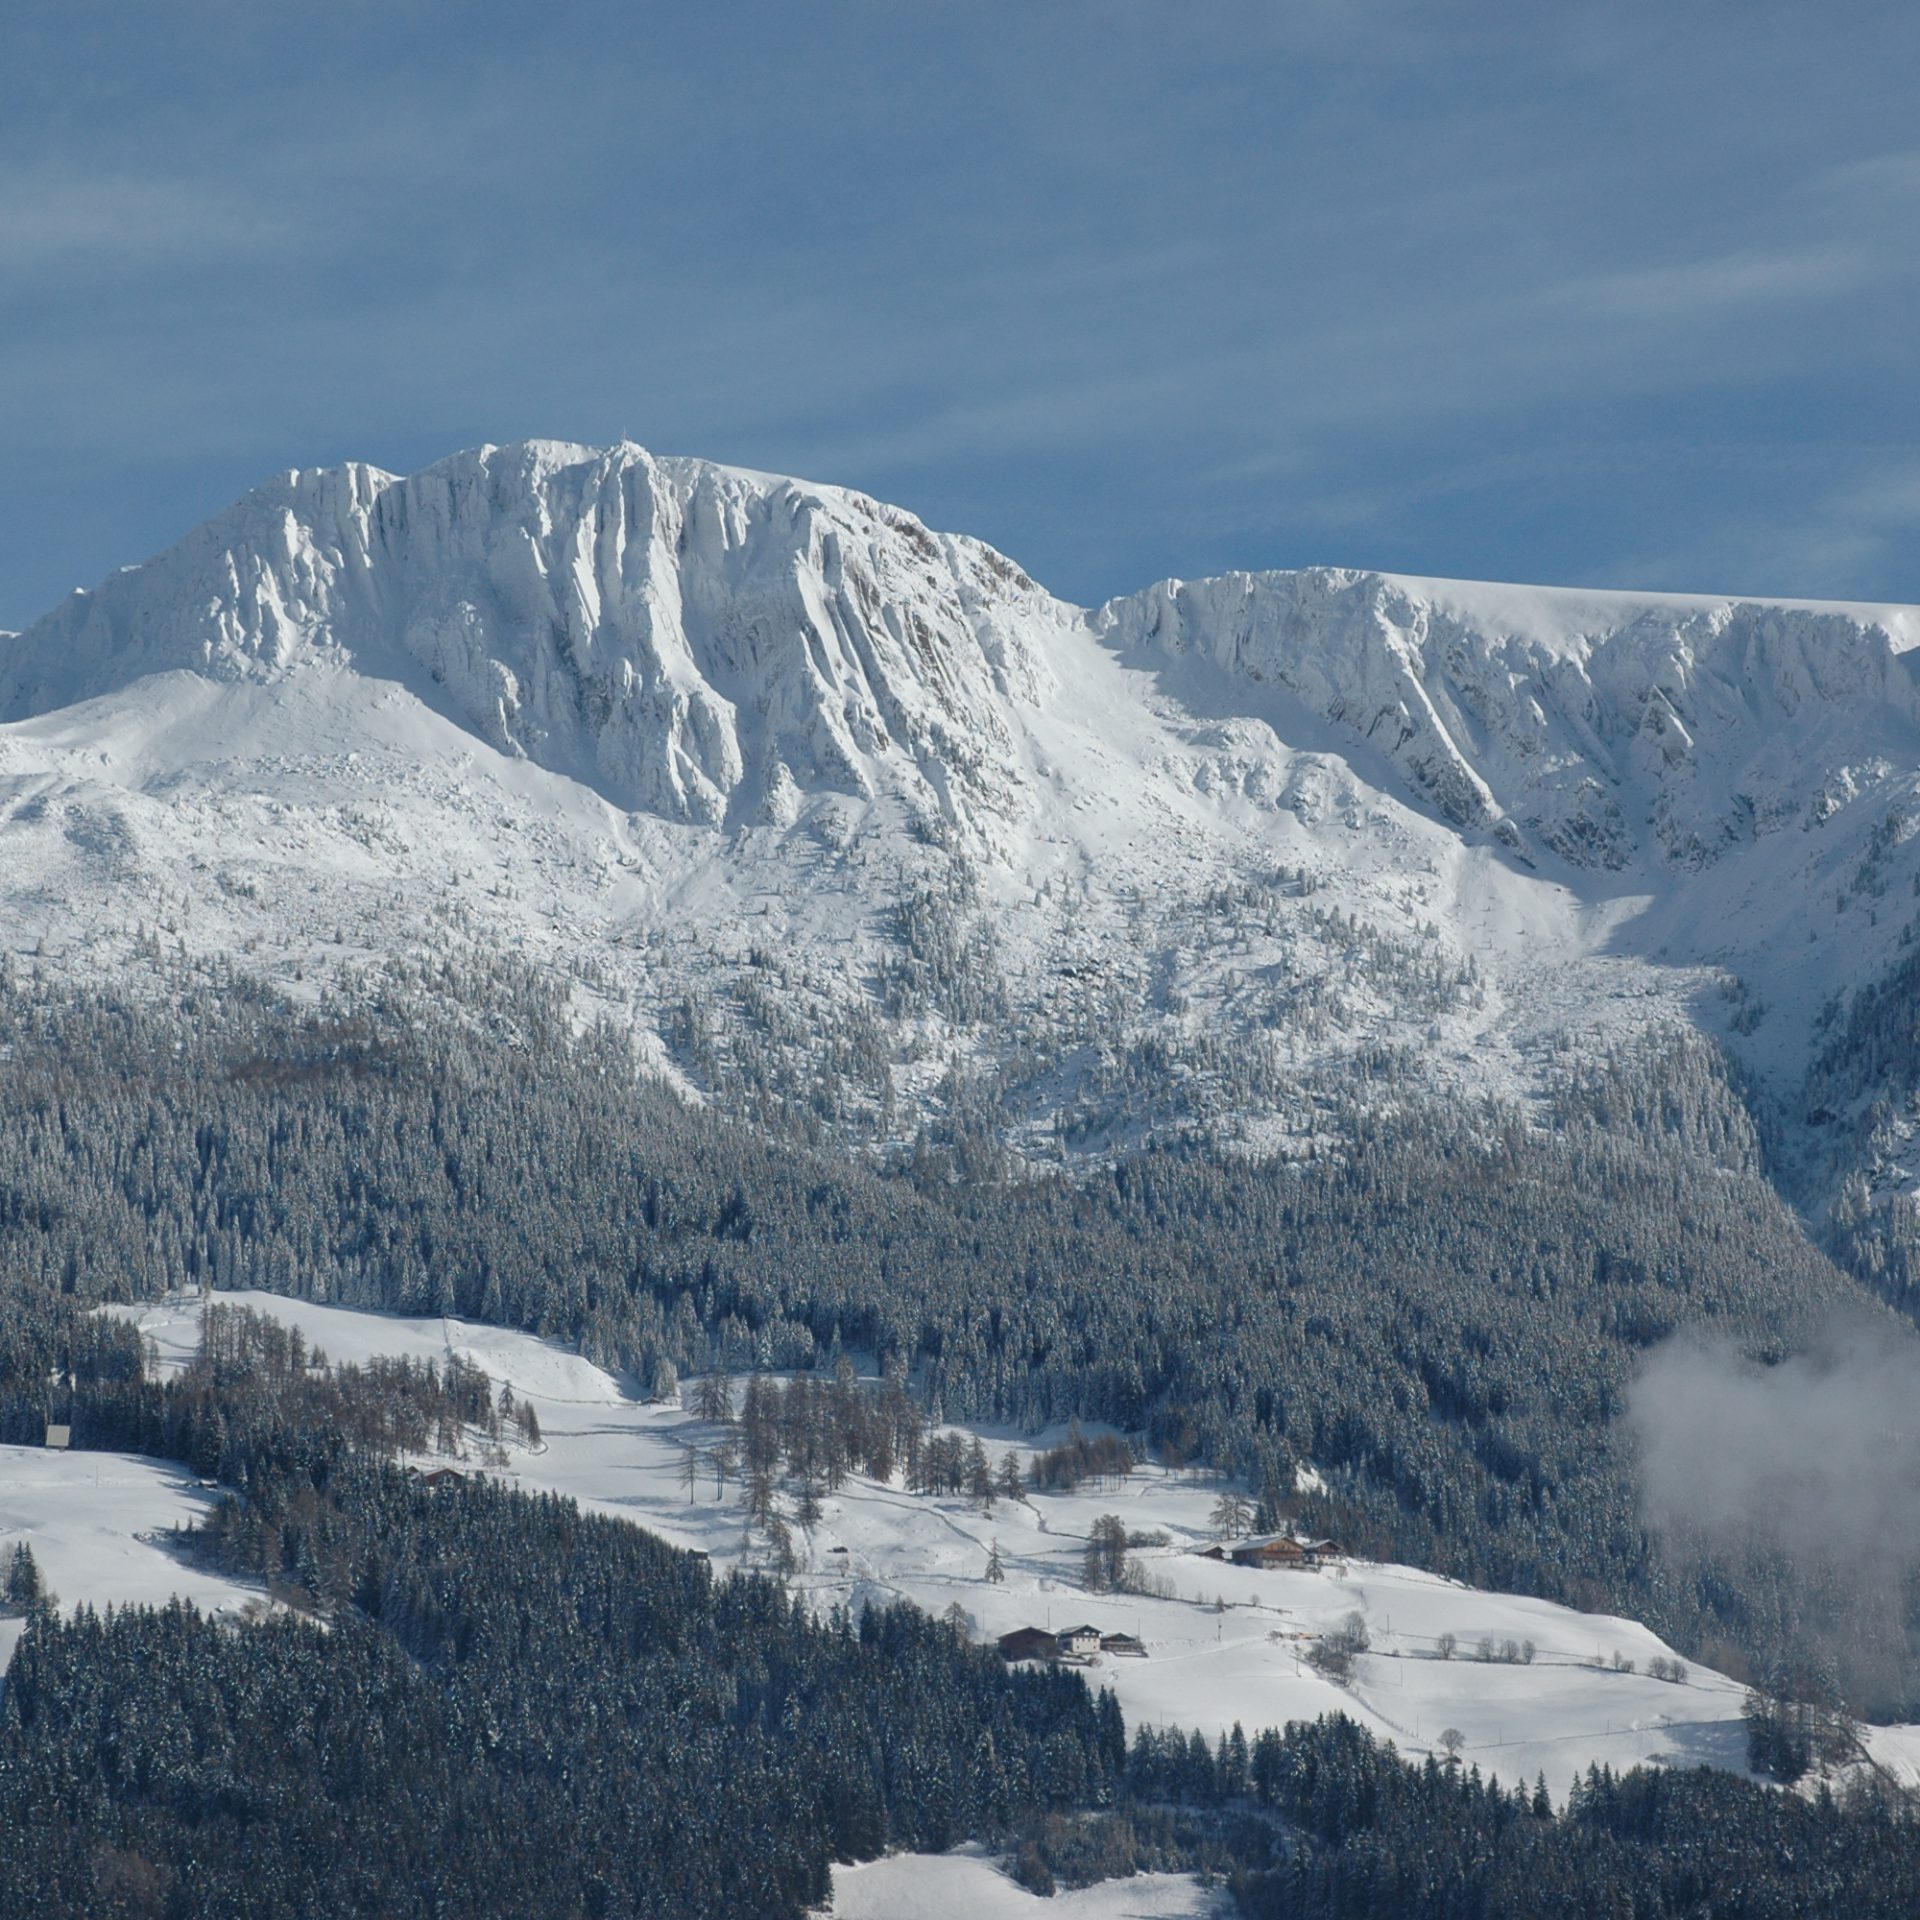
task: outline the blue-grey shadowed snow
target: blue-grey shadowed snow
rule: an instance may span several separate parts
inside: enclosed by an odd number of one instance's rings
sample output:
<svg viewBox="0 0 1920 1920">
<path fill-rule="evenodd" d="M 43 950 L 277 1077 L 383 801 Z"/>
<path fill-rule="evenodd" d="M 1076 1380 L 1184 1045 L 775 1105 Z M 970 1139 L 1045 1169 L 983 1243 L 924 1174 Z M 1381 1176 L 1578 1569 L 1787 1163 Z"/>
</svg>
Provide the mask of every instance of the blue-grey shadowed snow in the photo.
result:
<svg viewBox="0 0 1920 1920">
<path fill-rule="evenodd" d="M 0 627 L 24 624 L 71 587 L 148 554 L 273 469 L 361 456 L 406 471 L 457 446 L 533 435 L 617 439 L 853 484 L 996 542 L 1059 593 L 1094 602 L 1164 574 L 1325 561 L 1458 575 L 1893 599 L 1915 598 L 1920 141 L 1910 130 L 1920 11 L 1894 4 L 1822 11 L 1730 0 L 1578 10 L 1379 1 L 1019 6 L 997 0 L 666 8 L 92 6 L 18 0 L 0 26 Z"/>
<path fill-rule="evenodd" d="M 1646 1518 L 1679 1568 L 1690 1569 L 1706 1557 L 1744 1568 L 1748 1604 L 1794 1626 L 1786 1673 L 1760 1677 L 1786 1684 L 1840 1682 L 1855 1699 L 1899 1709 L 1917 1626 L 1909 1615 L 1920 1570 L 1920 1338 L 1888 1317 L 1838 1316 L 1817 1330 L 1802 1351 L 1770 1367 L 1751 1364 L 1729 1343 L 1682 1336 L 1655 1350 L 1633 1386 L 1629 1414 L 1639 1442 Z"/>
</svg>

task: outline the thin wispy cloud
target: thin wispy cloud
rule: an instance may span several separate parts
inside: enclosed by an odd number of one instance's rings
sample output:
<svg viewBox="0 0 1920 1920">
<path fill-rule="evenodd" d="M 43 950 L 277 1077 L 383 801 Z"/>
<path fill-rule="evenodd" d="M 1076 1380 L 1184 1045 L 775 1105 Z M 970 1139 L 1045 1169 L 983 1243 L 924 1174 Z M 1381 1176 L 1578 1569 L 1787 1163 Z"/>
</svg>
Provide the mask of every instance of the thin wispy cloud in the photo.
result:
<svg viewBox="0 0 1920 1920">
<path fill-rule="evenodd" d="M 1812 246 L 1768 252 L 1745 251 L 1674 263 L 1580 276 L 1554 286 L 1539 304 L 1575 313 L 1584 321 L 1620 320 L 1660 324 L 1718 322 L 1728 314 L 1770 310 L 1783 302 L 1824 301 L 1897 275 L 1895 264 L 1859 246 Z"/>
<path fill-rule="evenodd" d="M 124 175 L 78 175 L 47 169 L 0 169 L 0 276 L 141 273 L 158 266 L 171 269 L 287 245 L 290 226 L 269 209 L 230 189 L 201 183 Z"/>
<path fill-rule="evenodd" d="M 1920 379 L 1909 325 L 1920 154 L 1896 136 L 1920 16 L 1869 7 L 1847 34 L 1771 11 L 1764 47 L 1732 2 L 1520 16 L 1499 5 L 1158 6 L 851 6 L 806 14 L 765 0 L 673 15 L 588 3 L 537 23 L 507 6 L 116 12 L 111 38 L 59 7 L 26 0 L 0 23 L 0 441 L 0 511 L 18 534 L 0 571 L 0 626 L 181 530 L 203 505 L 271 468 L 357 453 L 391 465 L 525 432 L 614 437 L 862 486 L 994 540 L 1063 592 L 1092 599 L 1158 574 L 1328 558 L 1439 572 L 1586 578 L 1656 556 L 1679 574 L 1735 549 L 1740 527 L 1865 527 L 1850 562 L 1829 542 L 1825 570 L 1873 598 L 1920 591 L 1894 541 L 1831 503 L 1881 474 L 1862 439 L 1920 442 Z M 1793 589 L 1784 544 L 1756 588 Z"/>
</svg>

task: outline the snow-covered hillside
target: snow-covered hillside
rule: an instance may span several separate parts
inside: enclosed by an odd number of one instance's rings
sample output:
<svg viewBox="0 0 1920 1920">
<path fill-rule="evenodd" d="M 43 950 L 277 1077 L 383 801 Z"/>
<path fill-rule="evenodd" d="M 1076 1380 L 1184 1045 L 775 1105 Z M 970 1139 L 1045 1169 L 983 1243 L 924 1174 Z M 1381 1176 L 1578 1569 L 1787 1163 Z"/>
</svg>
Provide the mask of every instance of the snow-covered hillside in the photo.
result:
<svg viewBox="0 0 1920 1920">
<path fill-rule="evenodd" d="M 1163 584 L 1087 613 L 1055 601 L 1000 555 L 854 493 L 644 453 L 536 443 L 464 453 L 406 479 L 358 466 L 283 475 L 156 558 L 73 598 L 0 651 L 0 946 L 136 975 L 164 956 L 217 957 L 301 988 L 387 958 L 517 954 L 571 982 L 582 1011 L 626 1021 L 651 1064 L 703 1096 L 746 1109 L 801 1097 L 819 1123 L 864 1142 L 984 1129 L 1030 1155 L 1093 1152 L 1183 1130 L 1279 1142 L 1314 1130 L 1322 1092 L 1364 1057 L 1371 1079 L 1523 1097 L 1575 1056 L 1697 1024 L 1728 1040 L 1794 1130 L 1824 1010 L 1904 957 L 1920 875 L 1920 616 L 1915 611 L 1497 587 L 1324 570 Z M 1855 1168 L 1871 1087 L 1796 1143 L 1805 1199 L 1816 1203 Z"/>
<path fill-rule="evenodd" d="M 1462 1758 L 1512 1783 L 1545 1775 L 1557 1799 L 1589 1764 L 1676 1763 L 1744 1769 L 1743 1687 L 1696 1664 L 1676 1683 L 1650 1669 L 1677 1656 L 1643 1625 L 1520 1596 L 1481 1592 L 1411 1568 L 1347 1561 L 1323 1571 L 1254 1571 L 1204 1559 L 1219 1483 L 1145 1467 L 1112 1486 L 998 1501 L 991 1511 L 855 1476 L 825 1498 L 819 1523 L 801 1533 L 795 1586 L 824 1606 L 905 1597 L 936 1613 L 958 1606 L 982 1639 L 1028 1624 L 1058 1630 L 1084 1622 L 1143 1641 L 1146 1658 L 1100 1655 L 1089 1677 L 1115 1691 L 1129 1720 L 1222 1733 L 1342 1712 L 1418 1756 L 1457 1730 Z M 748 1539 L 739 1481 L 719 1490 L 705 1460 L 718 1436 L 682 1406 L 645 1402 L 576 1354 L 528 1335 L 446 1319 L 400 1319 L 255 1293 L 214 1296 L 293 1324 L 334 1363 L 384 1356 L 475 1364 L 537 1410 L 540 1445 L 512 1445 L 492 1469 L 529 1488 L 556 1491 L 711 1555 L 719 1566 L 766 1563 L 765 1535 Z M 1154 1593 L 1088 1594 L 1080 1583 L 1083 1552 L 1095 1519 L 1113 1513 L 1136 1535 L 1165 1537 L 1137 1555 Z M 197 1347 L 201 1306 L 196 1298 L 121 1309 L 153 1340 L 162 1367 L 183 1365 Z M 1371 1641 L 1344 1685 L 1324 1677 L 1306 1656 L 1357 1613 Z M 1920 1729 L 1876 1728 L 1868 1735 L 1876 1760 L 1901 1782 L 1920 1782 Z M 1059 1434 L 984 1436 L 995 1468 L 1009 1450 L 1024 1463 Z M 1477 1657 L 1481 1641 L 1533 1648 L 1527 1664 Z M 691 1449 L 703 1462 L 690 1491 L 681 1472 Z M 986 1578 L 995 1541 L 1005 1578 Z"/>
<path fill-rule="evenodd" d="M 178 1466 L 126 1455 L 0 1446 L 0 1566 L 23 1544 L 31 1549 L 47 1588 L 63 1606 L 157 1604 L 177 1595 L 213 1612 L 266 1603 L 263 1594 L 189 1562 L 168 1549 L 169 1531 L 201 1520 L 215 1499 Z M 0 1673 L 11 1659 L 23 1622 L 0 1616 Z"/>
</svg>

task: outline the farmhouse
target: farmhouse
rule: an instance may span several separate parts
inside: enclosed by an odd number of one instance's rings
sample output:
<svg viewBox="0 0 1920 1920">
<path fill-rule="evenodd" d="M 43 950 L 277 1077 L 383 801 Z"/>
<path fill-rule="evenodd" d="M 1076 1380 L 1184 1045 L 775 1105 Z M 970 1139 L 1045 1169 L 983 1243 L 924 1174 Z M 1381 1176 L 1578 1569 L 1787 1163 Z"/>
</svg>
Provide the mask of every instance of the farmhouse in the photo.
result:
<svg viewBox="0 0 1920 1920">
<path fill-rule="evenodd" d="M 463 1486 L 466 1476 L 458 1470 L 451 1467 L 444 1466 L 425 1471 L 410 1467 L 407 1473 L 435 1493 Z"/>
<path fill-rule="evenodd" d="M 997 1644 L 1002 1658 L 1010 1663 L 1026 1660 L 1054 1660 L 1058 1658 L 1060 1649 L 1058 1636 L 1046 1629 L 1026 1626 L 1002 1635 Z"/>
<path fill-rule="evenodd" d="M 1316 1568 L 1328 1560 L 1340 1557 L 1336 1542 L 1324 1539 L 1301 1539 L 1291 1534 L 1279 1533 L 1256 1536 L 1204 1549 L 1204 1557 L 1231 1562 L 1236 1565 L 1271 1569 Z"/>
<path fill-rule="evenodd" d="M 1144 1658 L 1146 1649 L 1136 1637 L 1125 1634 L 1104 1634 L 1095 1626 L 1082 1625 L 1057 1632 L 1028 1625 L 1000 1636 L 997 1645 L 1002 1658 L 1010 1662 L 1027 1661 L 1088 1660 L 1103 1652 Z"/>
</svg>

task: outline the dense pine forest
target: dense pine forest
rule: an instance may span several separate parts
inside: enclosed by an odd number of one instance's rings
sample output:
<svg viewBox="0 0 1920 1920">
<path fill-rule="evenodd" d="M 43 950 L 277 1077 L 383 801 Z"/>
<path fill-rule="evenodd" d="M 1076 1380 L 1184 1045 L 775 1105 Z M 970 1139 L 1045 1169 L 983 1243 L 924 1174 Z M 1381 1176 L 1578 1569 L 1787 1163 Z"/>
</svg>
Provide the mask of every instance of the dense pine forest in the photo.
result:
<svg viewBox="0 0 1920 1920">
<path fill-rule="evenodd" d="M 52 1916 L 490 1915 L 535 1912 L 793 1920 L 828 1893 L 830 1863 L 978 1838 L 1003 1846 L 1036 1892 L 1153 1866 L 1224 1877 L 1249 1920 L 1346 1916 L 1833 1916 L 1906 1915 L 1920 1874 L 1920 1824 L 1871 1784 L 1804 1802 L 1713 1773 L 1589 1774 L 1566 1806 L 1434 1760 L 1415 1768 L 1344 1719 L 1205 1740 L 1142 1726 L 1129 1741 L 1114 1701 L 1066 1670 L 1008 1670 L 954 1627 L 902 1606 L 817 1618 L 762 1575 L 715 1579 L 704 1560 L 560 1500 L 473 1481 L 439 1492 L 391 1465 L 386 1450 L 443 1420 L 485 1415 L 484 1388 L 462 1372 L 395 1365 L 317 1370 L 294 1338 L 256 1315 L 216 1313 L 200 1360 L 165 1384 L 141 1380 L 139 1355 L 105 1342 L 75 1372 L 119 1373 L 117 1406 L 161 1444 L 212 1450 L 227 1495 L 175 1549 L 261 1583 L 281 1604 L 251 1625 L 209 1621 L 184 1605 L 62 1616 L 23 1578 L 9 1584 L 29 1623 L 0 1698 L 0 1911 Z"/>
<path fill-rule="evenodd" d="M 649 1385 L 673 1374 L 826 1367 L 849 1351 L 908 1380 L 927 1411 L 951 1419 L 1110 1421 L 1162 1455 L 1226 1469 L 1277 1510 L 1306 1459 L 1329 1488 L 1298 1517 L 1356 1547 L 1485 1585 L 1634 1613 L 1697 1655 L 1780 1688 L 1894 1714 L 1920 1706 L 1910 1646 L 1809 1650 L 1819 1599 L 1790 1577 L 1707 1561 L 1676 1571 L 1642 1522 L 1622 1408 L 1637 1361 L 1677 1328 L 1720 1327 L 1764 1358 L 1858 1290 L 1816 1252 L 1758 1173 L 1759 1148 L 1738 1097 L 1698 1048 L 1569 1081 L 1550 1111 L 1333 1116 L 1351 1149 L 1284 1164 L 1148 1153 L 1084 1180 L 957 1181 L 940 1158 L 888 1174 L 695 1111 L 638 1079 L 620 1039 L 569 1031 L 549 997 L 505 970 L 489 982 L 406 982 L 303 1012 L 229 981 L 144 1007 L 13 978 L 0 993 L 0 1256 L 10 1289 L 84 1304 L 211 1282 L 412 1313 L 450 1312 L 554 1335 Z M 81 1439 L 126 1433 L 129 1357 L 76 1314 L 63 1331 L 80 1376 L 72 1412 Z M 0 1336 L 18 1354 L 0 1398 L 0 1435 L 28 1437 L 49 1411 L 46 1339 L 7 1315 Z"/>
</svg>

